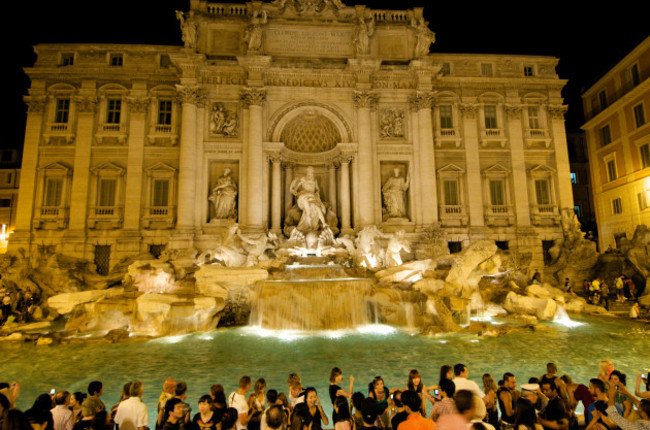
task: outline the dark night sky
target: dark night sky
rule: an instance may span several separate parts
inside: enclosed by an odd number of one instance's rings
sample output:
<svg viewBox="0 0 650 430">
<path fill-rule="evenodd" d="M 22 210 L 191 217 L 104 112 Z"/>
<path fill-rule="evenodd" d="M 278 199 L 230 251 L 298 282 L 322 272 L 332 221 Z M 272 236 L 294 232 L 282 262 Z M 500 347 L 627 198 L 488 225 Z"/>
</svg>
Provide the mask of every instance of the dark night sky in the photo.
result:
<svg viewBox="0 0 650 430">
<path fill-rule="evenodd" d="M 650 34 L 650 25 L 647 20 L 647 14 L 642 13 L 629 1 L 617 2 L 617 8 L 598 8 L 592 2 L 548 0 L 544 2 L 530 2 L 528 7 L 521 1 L 513 8 L 506 7 L 503 2 L 439 1 L 415 0 L 388 1 L 384 0 L 343 0 L 346 5 L 365 4 L 372 8 L 404 9 L 419 6 L 425 8 L 425 15 L 437 36 L 431 52 L 548 55 L 560 58 L 558 69 L 560 78 L 570 80 L 563 94 L 570 108 L 567 117 L 567 126 L 571 131 L 582 124 L 580 93 Z M 85 43 L 89 42 L 181 45 L 180 33 L 174 10 L 189 8 L 189 0 L 115 0 L 100 2 L 87 0 L 37 1 L 22 0 L 16 12 L 5 16 L 5 25 L 10 26 L 15 17 L 19 25 L 7 42 L 14 40 L 9 60 L 10 83 L 12 90 L 2 98 L 12 114 L 3 116 L 3 130 L 12 130 L 5 133 L 0 144 L 4 147 L 21 147 L 24 132 L 25 110 L 21 98 L 30 84 L 21 68 L 31 66 L 36 59 L 31 46 L 38 43 L 59 42 Z"/>
</svg>

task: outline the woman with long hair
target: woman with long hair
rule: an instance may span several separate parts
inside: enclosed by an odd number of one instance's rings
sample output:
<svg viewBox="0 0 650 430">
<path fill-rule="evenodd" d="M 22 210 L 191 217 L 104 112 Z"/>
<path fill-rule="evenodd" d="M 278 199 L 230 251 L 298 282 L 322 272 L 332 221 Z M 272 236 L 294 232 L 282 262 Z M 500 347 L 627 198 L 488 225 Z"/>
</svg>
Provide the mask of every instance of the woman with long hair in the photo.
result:
<svg viewBox="0 0 650 430">
<path fill-rule="evenodd" d="M 334 421 L 334 430 L 352 430 L 353 426 L 353 422 L 352 417 L 350 413 L 350 408 L 347 400 L 345 396 L 337 396 L 334 401 L 333 406 L 335 411 L 336 421 Z"/>
<path fill-rule="evenodd" d="M 516 403 L 516 413 L 514 423 L 514 430 L 543 430 L 543 427 L 539 424 L 537 422 L 536 410 L 532 403 L 528 400 L 524 398 L 519 398 Z"/>
<path fill-rule="evenodd" d="M 619 391 L 618 387 L 621 385 L 626 386 L 626 375 L 621 372 L 617 370 L 613 370 L 610 374 L 609 379 L 610 384 L 614 384 L 617 388 L 617 392 L 615 396 L 615 402 L 623 406 L 624 410 L 624 417 L 628 418 L 631 413 L 633 409 L 631 400 L 628 396 Z"/>
<path fill-rule="evenodd" d="M 421 379 L 421 375 L 417 369 L 412 369 L 409 373 L 406 390 L 411 390 L 417 392 L 420 397 L 422 401 L 421 409 L 420 411 L 423 417 L 426 417 L 426 400 L 428 399 L 432 404 L 435 402 L 435 398 L 430 395 L 429 391 L 439 387 L 435 385 L 429 387 L 425 386 Z"/>
<path fill-rule="evenodd" d="M 255 383 L 253 389 L 253 393 L 249 396 L 248 401 L 249 409 L 253 411 L 247 426 L 248 430 L 259 430 L 260 428 L 262 414 L 264 411 L 264 406 L 266 391 L 266 383 L 264 378 L 258 378 Z"/>
<path fill-rule="evenodd" d="M 442 365 L 440 369 L 439 385 L 441 385 L 440 382 L 444 379 L 452 380 L 453 376 L 453 369 L 451 366 L 447 365 Z"/>
<path fill-rule="evenodd" d="M 487 400 L 485 404 L 487 412 L 487 422 L 496 428 L 500 427 L 499 426 L 498 419 L 498 403 L 496 394 L 498 387 L 490 373 L 485 373 L 482 377 L 484 392 L 486 394 Z"/>
<path fill-rule="evenodd" d="M 329 381 L 330 381 L 329 392 L 330 400 L 333 406 L 334 407 L 335 399 L 340 396 L 347 398 L 352 398 L 354 377 L 350 375 L 349 391 L 345 391 L 341 388 L 339 384 L 341 383 L 343 378 L 341 369 L 337 367 L 333 367 L 331 371 Z M 332 420 L 335 424 L 337 420 L 337 414 L 336 410 L 337 409 L 333 408 Z"/>
<path fill-rule="evenodd" d="M 312 418 L 311 430 L 322 430 L 322 424 L 329 425 L 329 421 L 327 416 L 323 411 L 320 399 L 317 394 L 316 389 L 312 387 L 308 387 L 305 391 L 305 403 L 307 404 L 309 413 Z"/>
</svg>

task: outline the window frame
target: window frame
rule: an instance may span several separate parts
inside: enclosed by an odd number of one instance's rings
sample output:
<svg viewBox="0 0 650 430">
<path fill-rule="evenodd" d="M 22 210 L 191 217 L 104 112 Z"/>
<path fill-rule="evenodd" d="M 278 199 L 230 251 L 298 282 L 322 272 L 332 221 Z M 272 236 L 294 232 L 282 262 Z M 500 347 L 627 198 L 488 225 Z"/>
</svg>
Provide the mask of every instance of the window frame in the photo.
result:
<svg viewBox="0 0 650 430">
<path fill-rule="evenodd" d="M 634 118 L 636 128 L 639 128 L 643 126 L 647 123 L 647 121 L 645 113 L 644 103 L 640 102 L 632 107 L 632 110 Z"/>
<path fill-rule="evenodd" d="M 600 128 L 600 133 L 601 147 L 607 146 L 607 145 L 611 144 L 613 140 L 612 139 L 611 128 L 609 124 L 606 124 Z"/>
<path fill-rule="evenodd" d="M 612 212 L 613 215 L 619 215 L 623 213 L 622 201 L 621 197 L 616 197 L 611 200 L 611 204 Z"/>
</svg>

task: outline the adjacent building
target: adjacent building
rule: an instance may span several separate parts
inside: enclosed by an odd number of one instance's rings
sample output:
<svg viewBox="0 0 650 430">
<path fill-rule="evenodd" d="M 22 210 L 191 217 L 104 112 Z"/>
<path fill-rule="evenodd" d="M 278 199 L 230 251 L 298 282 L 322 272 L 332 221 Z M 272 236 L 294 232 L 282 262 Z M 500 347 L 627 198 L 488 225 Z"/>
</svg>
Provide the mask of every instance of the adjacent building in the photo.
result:
<svg viewBox="0 0 650 430">
<path fill-rule="evenodd" d="M 0 252 L 4 252 L 7 247 L 9 234 L 13 231 L 15 226 L 18 191 L 20 178 L 20 154 L 18 150 L 0 150 Z"/>
<path fill-rule="evenodd" d="M 561 90 L 567 82 L 556 75 L 557 58 L 537 56 L 444 54 L 429 52 L 434 39 L 420 7 L 408 10 L 374 10 L 363 6 L 349 7 L 336 0 L 296 0 L 226 4 L 192 0 L 188 12 L 177 12 L 183 33 L 184 47 L 110 44 L 42 44 L 34 47 L 39 59 L 26 71 L 31 81 L 16 229 L 9 246 L 15 248 L 51 244 L 64 253 L 95 260 L 102 273 L 120 259 L 146 251 L 206 249 L 218 242 L 234 221 L 245 231 L 283 233 L 292 221 L 294 202 L 290 184 L 311 170 L 319 183 L 319 193 L 338 234 L 350 234 L 373 224 L 386 232 L 404 230 L 415 243 L 434 230 L 443 234 L 453 251 L 481 238 L 495 239 L 500 247 L 528 254 L 537 267 L 543 263 L 543 252 L 562 236 L 561 217 L 574 211 Z M 396 209 L 387 199 L 387 182 L 391 181 L 393 195 L 403 198 Z"/>
<path fill-rule="evenodd" d="M 593 196 L 599 233 L 599 249 L 615 248 L 621 237 L 631 237 L 637 225 L 642 224 L 650 225 L 650 126 L 648 122 L 648 110 L 650 106 L 650 37 L 648 37 L 626 56 L 582 95 L 586 122 L 582 127 L 586 134 L 591 172 Z"/>
</svg>

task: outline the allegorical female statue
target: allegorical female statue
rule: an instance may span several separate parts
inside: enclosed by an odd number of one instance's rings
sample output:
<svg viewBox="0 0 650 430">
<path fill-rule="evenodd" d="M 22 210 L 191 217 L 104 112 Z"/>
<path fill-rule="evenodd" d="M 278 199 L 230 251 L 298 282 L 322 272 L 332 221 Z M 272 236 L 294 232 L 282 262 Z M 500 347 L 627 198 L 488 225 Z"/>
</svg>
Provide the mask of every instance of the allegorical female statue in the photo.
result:
<svg viewBox="0 0 650 430">
<path fill-rule="evenodd" d="M 326 208 L 319 195 L 319 187 L 316 179 L 314 175 L 313 169 L 310 165 L 307 169 L 305 176 L 293 180 L 290 186 L 291 193 L 296 196 L 296 203 L 298 207 L 302 212 L 297 228 L 301 233 L 306 234 L 310 232 L 316 232 L 320 229 L 319 222 L 323 228 L 327 226 L 326 217 Z"/>
<path fill-rule="evenodd" d="M 408 190 L 410 182 L 408 175 L 404 178 L 401 174 L 400 167 L 393 168 L 393 175 L 387 179 L 382 188 L 383 200 L 384 209 L 383 210 L 385 219 L 394 218 L 406 218 L 406 191 Z"/>
<path fill-rule="evenodd" d="M 217 182 L 210 195 L 209 199 L 213 204 L 215 211 L 215 219 L 233 219 L 237 217 L 236 201 L 237 191 L 237 186 L 231 175 L 231 171 L 229 168 L 225 168 L 223 174 L 218 178 Z"/>
</svg>

